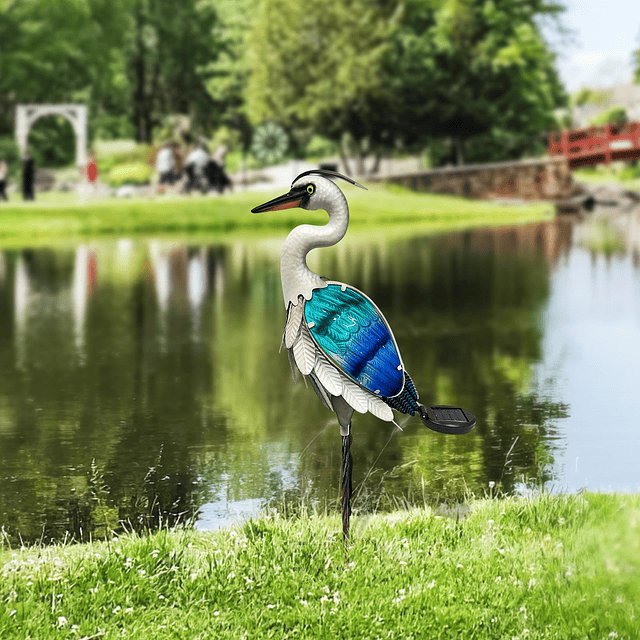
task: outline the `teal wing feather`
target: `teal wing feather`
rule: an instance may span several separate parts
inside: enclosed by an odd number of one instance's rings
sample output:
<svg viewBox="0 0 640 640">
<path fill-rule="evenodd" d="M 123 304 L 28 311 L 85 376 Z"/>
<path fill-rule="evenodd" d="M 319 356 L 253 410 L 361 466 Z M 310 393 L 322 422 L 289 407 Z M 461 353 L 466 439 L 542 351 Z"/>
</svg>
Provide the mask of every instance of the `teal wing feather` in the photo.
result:
<svg viewBox="0 0 640 640">
<path fill-rule="evenodd" d="M 346 285 L 331 283 L 324 288 L 315 290 L 311 299 L 306 302 L 304 310 L 305 320 L 316 343 L 333 361 L 346 374 L 367 390 L 384 397 L 397 396 L 404 388 L 404 374 L 399 354 L 392 335 L 385 320 L 373 304 L 364 294 Z"/>
</svg>

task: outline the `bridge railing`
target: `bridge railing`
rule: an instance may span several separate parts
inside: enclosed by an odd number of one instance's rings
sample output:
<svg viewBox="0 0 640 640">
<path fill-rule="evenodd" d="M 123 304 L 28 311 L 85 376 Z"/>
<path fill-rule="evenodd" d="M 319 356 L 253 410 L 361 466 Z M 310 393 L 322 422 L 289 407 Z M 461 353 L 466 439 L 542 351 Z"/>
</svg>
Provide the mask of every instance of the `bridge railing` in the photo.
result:
<svg viewBox="0 0 640 640">
<path fill-rule="evenodd" d="M 609 124 L 581 129 L 550 133 L 548 139 L 548 152 L 549 156 L 563 155 L 569 162 L 571 168 L 602 163 L 607 164 L 613 160 L 628 160 L 640 157 L 640 122 L 630 122 L 622 124 Z"/>
</svg>

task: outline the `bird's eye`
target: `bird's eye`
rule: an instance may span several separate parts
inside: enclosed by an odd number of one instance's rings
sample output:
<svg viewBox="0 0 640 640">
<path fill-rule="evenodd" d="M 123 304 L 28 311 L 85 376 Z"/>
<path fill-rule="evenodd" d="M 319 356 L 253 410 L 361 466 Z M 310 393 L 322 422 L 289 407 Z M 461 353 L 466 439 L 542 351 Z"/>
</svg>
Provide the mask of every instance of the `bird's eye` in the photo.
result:
<svg viewBox="0 0 640 640">
<path fill-rule="evenodd" d="M 308 194 L 310 195 L 314 193 L 315 189 L 314 185 L 313 184 L 309 184 L 306 189 Z"/>
</svg>

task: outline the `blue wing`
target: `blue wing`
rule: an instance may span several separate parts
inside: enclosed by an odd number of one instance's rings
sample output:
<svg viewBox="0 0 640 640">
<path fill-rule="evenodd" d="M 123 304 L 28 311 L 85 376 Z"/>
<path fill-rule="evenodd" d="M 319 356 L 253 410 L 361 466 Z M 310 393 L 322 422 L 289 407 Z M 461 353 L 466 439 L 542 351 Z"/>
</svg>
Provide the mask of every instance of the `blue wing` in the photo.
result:
<svg viewBox="0 0 640 640">
<path fill-rule="evenodd" d="M 311 299 L 306 302 L 304 307 L 305 321 L 310 325 L 310 331 L 318 346 L 350 377 L 371 392 L 387 397 L 395 396 L 403 390 L 404 376 L 399 355 L 392 335 L 382 315 L 365 295 L 349 286 L 331 283 L 324 288 L 314 290 Z"/>
</svg>

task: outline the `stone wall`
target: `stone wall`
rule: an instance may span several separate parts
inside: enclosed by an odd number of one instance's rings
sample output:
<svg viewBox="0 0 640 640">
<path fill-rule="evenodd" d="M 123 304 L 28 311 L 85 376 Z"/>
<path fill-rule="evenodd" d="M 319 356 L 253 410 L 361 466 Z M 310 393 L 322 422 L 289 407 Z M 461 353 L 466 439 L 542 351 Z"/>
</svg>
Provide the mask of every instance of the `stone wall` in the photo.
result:
<svg viewBox="0 0 640 640">
<path fill-rule="evenodd" d="M 386 176 L 377 180 L 399 184 L 417 191 L 427 191 L 432 193 L 447 194 L 479 199 L 555 200 L 568 198 L 574 191 L 574 183 L 567 161 L 562 157 L 486 164 L 468 165 L 460 167 L 447 167 L 418 172 Z"/>
</svg>

